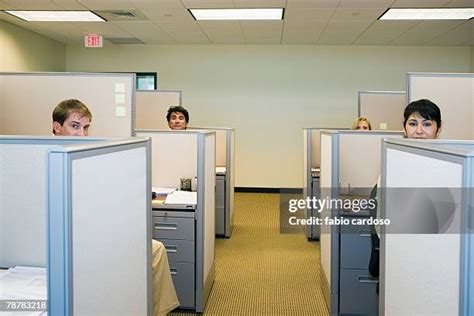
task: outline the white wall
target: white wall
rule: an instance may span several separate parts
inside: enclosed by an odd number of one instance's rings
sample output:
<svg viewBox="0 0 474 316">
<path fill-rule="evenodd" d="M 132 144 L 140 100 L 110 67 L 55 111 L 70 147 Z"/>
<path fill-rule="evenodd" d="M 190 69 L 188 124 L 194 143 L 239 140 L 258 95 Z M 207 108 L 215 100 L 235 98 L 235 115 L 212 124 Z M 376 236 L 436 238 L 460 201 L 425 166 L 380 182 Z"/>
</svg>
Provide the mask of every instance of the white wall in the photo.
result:
<svg viewBox="0 0 474 316">
<path fill-rule="evenodd" d="M 470 47 L 471 51 L 471 72 L 473 72 L 474 74 L 474 46 L 472 46 Z"/>
<path fill-rule="evenodd" d="M 65 45 L 27 30 L 23 29 L 4 21 L 0 21 L 0 70 L 5 72 L 12 71 L 64 71 L 65 67 Z"/>
<path fill-rule="evenodd" d="M 263 187 L 302 187 L 302 145 L 301 128 L 315 126 L 349 126 L 357 112 L 357 91 L 362 90 L 405 90 L 405 73 L 411 71 L 470 72 L 471 67 L 471 47 L 405 47 L 371 46 L 239 45 L 123 45 L 90 50 L 79 46 L 66 46 L 66 71 L 158 71 L 159 89 L 177 89 L 183 91 L 183 103 L 190 111 L 192 126 L 220 126 L 236 128 L 236 186 Z M 157 120 L 165 119 L 157 116 Z"/>
</svg>

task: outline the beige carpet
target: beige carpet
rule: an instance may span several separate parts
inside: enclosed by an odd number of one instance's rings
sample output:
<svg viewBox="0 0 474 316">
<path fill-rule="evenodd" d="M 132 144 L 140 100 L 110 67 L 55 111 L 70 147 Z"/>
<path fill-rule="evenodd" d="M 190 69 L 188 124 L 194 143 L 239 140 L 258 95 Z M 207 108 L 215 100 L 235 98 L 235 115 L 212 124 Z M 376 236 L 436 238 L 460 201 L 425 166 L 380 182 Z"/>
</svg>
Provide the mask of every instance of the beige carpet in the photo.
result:
<svg viewBox="0 0 474 316">
<path fill-rule="evenodd" d="M 283 235 L 279 233 L 279 194 L 235 193 L 235 207 L 234 230 L 231 239 L 216 239 L 216 277 L 204 314 L 209 315 L 328 315 L 320 285 L 319 256 L 319 242 L 308 242 L 304 234 L 290 235 Z M 191 313 L 175 312 L 170 315 L 188 315 Z"/>
</svg>

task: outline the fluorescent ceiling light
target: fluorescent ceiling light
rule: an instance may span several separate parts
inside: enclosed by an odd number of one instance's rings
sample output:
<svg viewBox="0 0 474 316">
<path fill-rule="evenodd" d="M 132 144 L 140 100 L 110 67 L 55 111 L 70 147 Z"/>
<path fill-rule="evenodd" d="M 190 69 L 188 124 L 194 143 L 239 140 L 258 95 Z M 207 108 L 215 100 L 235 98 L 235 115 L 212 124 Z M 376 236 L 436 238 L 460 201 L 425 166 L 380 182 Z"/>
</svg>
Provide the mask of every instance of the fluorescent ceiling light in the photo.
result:
<svg viewBox="0 0 474 316">
<path fill-rule="evenodd" d="M 20 11 L 4 10 L 8 13 L 26 21 L 59 22 L 101 22 L 106 21 L 97 15 L 90 11 Z"/>
<path fill-rule="evenodd" d="M 418 9 L 412 8 L 408 9 L 396 8 L 391 8 L 383 15 L 378 20 L 468 20 L 474 17 L 474 8 L 430 8 Z"/>
<path fill-rule="evenodd" d="M 189 9 L 191 13 L 196 20 L 282 20 L 283 16 L 283 8 L 260 8 L 258 9 Z"/>
</svg>

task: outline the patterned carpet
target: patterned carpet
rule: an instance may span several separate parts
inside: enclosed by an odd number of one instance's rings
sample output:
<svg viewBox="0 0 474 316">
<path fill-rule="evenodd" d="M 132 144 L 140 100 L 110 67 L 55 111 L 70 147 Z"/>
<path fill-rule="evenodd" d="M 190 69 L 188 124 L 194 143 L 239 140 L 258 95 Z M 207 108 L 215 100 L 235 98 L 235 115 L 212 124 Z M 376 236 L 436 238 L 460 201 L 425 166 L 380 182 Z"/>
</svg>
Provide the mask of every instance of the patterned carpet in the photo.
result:
<svg viewBox="0 0 474 316">
<path fill-rule="evenodd" d="M 216 239 L 216 278 L 205 310 L 204 315 L 328 315 L 320 285 L 319 256 L 319 244 L 315 242 L 308 242 L 303 234 L 284 235 L 279 233 L 279 194 L 235 193 L 235 213 L 233 233 L 231 239 Z M 189 315 L 193 313 L 175 312 L 169 315 Z"/>
</svg>

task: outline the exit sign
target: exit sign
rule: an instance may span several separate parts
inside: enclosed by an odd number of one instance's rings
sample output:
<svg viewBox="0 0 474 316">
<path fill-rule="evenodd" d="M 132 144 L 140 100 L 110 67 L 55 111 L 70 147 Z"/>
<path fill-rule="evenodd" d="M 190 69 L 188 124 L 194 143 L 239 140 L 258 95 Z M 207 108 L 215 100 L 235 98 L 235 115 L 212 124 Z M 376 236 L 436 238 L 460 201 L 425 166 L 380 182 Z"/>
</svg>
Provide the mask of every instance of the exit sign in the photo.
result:
<svg viewBox="0 0 474 316">
<path fill-rule="evenodd" d="M 85 47 L 95 48 L 99 48 L 103 46 L 103 38 L 101 35 L 95 34 L 87 34 L 84 39 L 85 39 Z"/>
</svg>

